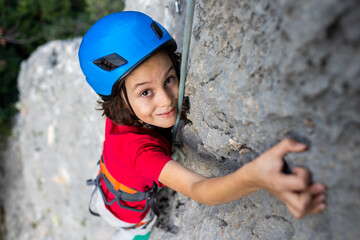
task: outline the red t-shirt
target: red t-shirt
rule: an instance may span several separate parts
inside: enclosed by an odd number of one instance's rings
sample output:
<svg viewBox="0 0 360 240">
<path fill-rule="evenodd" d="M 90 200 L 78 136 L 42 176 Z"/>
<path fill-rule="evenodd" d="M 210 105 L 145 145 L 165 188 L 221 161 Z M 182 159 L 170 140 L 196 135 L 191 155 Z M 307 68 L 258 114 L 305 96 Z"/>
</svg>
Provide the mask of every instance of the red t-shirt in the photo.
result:
<svg viewBox="0 0 360 240">
<path fill-rule="evenodd" d="M 159 187 L 165 186 L 158 181 L 160 173 L 165 165 L 171 158 L 171 146 L 168 139 L 155 130 L 145 129 L 141 127 L 117 125 L 110 120 L 106 118 L 105 139 L 103 149 L 103 156 L 106 167 L 110 174 L 119 182 L 128 187 L 133 188 L 139 191 L 145 191 L 151 188 L 155 180 Z M 144 218 L 148 211 L 141 213 L 129 210 L 119 207 L 117 203 L 107 207 L 113 214 L 121 220 L 130 223 L 138 223 Z M 138 202 L 121 202 L 125 205 L 141 209 L 145 206 L 145 200 Z M 104 182 L 102 182 L 102 187 L 108 200 L 112 200 L 114 197 L 106 188 Z"/>
</svg>

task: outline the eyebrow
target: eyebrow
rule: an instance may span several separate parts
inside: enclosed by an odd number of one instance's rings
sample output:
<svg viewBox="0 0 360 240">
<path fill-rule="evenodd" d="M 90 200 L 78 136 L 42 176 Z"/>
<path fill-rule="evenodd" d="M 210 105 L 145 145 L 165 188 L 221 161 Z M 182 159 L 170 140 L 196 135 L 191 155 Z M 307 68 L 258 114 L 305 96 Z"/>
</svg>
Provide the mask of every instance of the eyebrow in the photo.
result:
<svg viewBox="0 0 360 240">
<path fill-rule="evenodd" d="M 137 84 L 133 87 L 133 91 L 134 91 L 139 87 L 143 85 L 151 83 L 152 82 L 142 82 Z"/>
<path fill-rule="evenodd" d="M 137 84 L 136 83 L 132 90 L 133 91 L 134 91 L 139 87 L 143 85 L 145 85 L 151 83 L 150 81 L 144 81 L 146 82 L 142 82 Z M 165 75 L 165 76 L 168 75 L 169 72 L 173 69 L 174 69 L 174 67 L 172 64 L 167 71 Z"/>
</svg>

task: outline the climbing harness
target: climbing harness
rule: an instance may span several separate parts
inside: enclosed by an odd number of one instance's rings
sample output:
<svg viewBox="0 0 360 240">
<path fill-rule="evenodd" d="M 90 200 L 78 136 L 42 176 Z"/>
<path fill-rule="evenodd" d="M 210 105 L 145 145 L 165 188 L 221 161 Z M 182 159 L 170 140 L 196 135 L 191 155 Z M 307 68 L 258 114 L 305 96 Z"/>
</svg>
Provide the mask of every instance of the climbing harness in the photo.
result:
<svg viewBox="0 0 360 240">
<path fill-rule="evenodd" d="M 159 215 L 156 202 L 156 196 L 158 188 L 157 184 L 154 182 L 152 186 L 149 190 L 142 192 L 124 185 L 119 182 L 110 174 L 105 165 L 103 154 L 98 162 L 99 166 L 99 171 L 96 177 L 92 179 L 87 180 L 87 185 L 94 185 L 95 187 L 90 199 L 89 210 L 92 215 L 99 216 L 99 214 L 95 212 L 91 209 L 91 204 L 93 196 L 98 188 L 100 193 L 105 204 L 109 206 L 116 202 L 120 207 L 125 209 L 137 212 L 145 212 L 149 206 L 153 210 L 156 215 Z M 132 202 L 138 202 L 146 199 L 146 203 L 143 209 L 139 209 L 127 206 L 121 203 L 121 201 Z M 114 199 L 110 201 L 107 200 L 104 192 L 101 186 L 101 179 L 103 180 L 108 191 L 109 191 L 114 195 Z"/>
</svg>

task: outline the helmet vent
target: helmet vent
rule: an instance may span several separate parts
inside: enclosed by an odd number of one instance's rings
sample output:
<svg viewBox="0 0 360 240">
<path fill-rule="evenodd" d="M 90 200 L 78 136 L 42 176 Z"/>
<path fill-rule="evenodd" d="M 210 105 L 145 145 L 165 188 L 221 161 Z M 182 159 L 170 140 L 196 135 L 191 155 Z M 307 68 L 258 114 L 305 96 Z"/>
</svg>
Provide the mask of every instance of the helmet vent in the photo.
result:
<svg viewBox="0 0 360 240">
<path fill-rule="evenodd" d="M 153 30 L 158 38 L 161 39 L 163 35 L 163 31 L 162 30 L 154 20 L 151 25 L 152 30 Z"/>
<path fill-rule="evenodd" d="M 113 53 L 111 54 L 96 60 L 93 63 L 102 69 L 107 71 L 111 71 L 117 68 L 122 65 L 126 64 L 128 61 L 123 58 L 117 54 L 115 53 Z"/>
</svg>

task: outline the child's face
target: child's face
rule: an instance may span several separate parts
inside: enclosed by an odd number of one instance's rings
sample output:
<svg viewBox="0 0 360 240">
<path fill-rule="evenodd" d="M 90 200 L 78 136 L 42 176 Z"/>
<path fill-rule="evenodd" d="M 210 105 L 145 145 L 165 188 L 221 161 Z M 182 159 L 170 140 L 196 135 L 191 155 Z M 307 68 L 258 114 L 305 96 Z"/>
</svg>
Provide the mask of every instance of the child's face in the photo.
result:
<svg viewBox="0 0 360 240">
<path fill-rule="evenodd" d="M 135 113 L 139 119 L 149 124 L 160 127 L 165 128 L 171 127 L 175 124 L 177 113 L 178 89 L 179 91 L 178 80 L 175 69 L 169 57 L 166 52 L 160 51 L 152 56 L 139 66 L 126 78 L 125 85 L 129 102 Z"/>
</svg>

